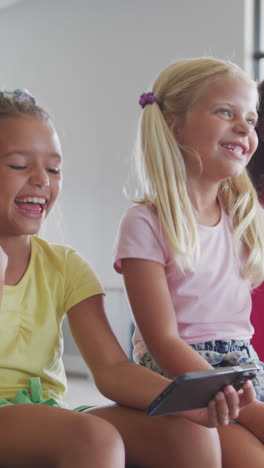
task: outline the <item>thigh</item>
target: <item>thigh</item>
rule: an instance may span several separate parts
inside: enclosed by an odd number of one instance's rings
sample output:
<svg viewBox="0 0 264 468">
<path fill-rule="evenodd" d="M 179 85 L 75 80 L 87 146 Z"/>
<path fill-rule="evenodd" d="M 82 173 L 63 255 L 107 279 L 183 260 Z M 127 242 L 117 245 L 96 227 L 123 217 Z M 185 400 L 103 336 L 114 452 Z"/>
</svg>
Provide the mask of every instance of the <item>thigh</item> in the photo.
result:
<svg viewBox="0 0 264 468">
<path fill-rule="evenodd" d="M 247 429 L 255 436 L 264 444 L 264 403 L 260 401 L 255 401 L 244 408 L 240 413 L 238 420 L 239 423 Z"/>
<path fill-rule="evenodd" d="M 239 424 L 232 423 L 227 426 L 219 429 L 219 433 L 222 452 L 223 468 L 233 468 L 237 467 L 242 468 L 250 468 L 248 467 L 260 468 L 264 468 L 264 448 L 262 443 L 247 429 Z"/>
<path fill-rule="evenodd" d="M 105 419 L 115 426 L 121 435 L 125 445 L 127 463 L 142 468 L 194 468 L 205 468 L 221 468 L 221 455 L 220 444 L 218 434 L 216 429 L 208 429 L 192 422 L 181 416 L 173 416 L 150 418 L 143 411 L 115 405 L 92 409 L 87 412 L 100 416 Z"/>
<path fill-rule="evenodd" d="M 19 405 L 7 406 L 0 408 L 0 467 L 13 467 L 40 468 L 69 467 L 73 466 L 86 467 L 89 460 L 94 462 L 93 466 L 115 466 L 122 467 L 124 460 L 122 440 L 115 428 L 105 421 L 92 415 L 87 419 L 87 415 L 64 409 L 40 405 L 29 404 L 25 405 Z M 104 450 L 106 455 L 113 458 L 117 457 L 115 461 L 108 464 L 103 462 Z M 100 460 L 96 463 L 97 452 L 100 456 Z M 117 450 L 114 454 L 112 448 Z"/>
</svg>

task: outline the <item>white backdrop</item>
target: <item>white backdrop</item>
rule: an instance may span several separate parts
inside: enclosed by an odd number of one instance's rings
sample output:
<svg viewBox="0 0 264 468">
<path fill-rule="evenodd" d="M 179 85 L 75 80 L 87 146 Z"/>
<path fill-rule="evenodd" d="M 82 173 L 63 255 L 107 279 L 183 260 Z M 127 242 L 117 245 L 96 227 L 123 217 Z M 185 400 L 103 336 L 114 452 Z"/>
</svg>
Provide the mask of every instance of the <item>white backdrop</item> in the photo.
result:
<svg viewBox="0 0 264 468">
<path fill-rule="evenodd" d="M 245 57 L 245 23 L 246 3 L 242 0 L 165 0 L 40 0 L 28 0 L 0 12 L 0 85 L 8 88 L 27 87 L 51 113 L 54 118 L 61 136 L 65 156 L 64 173 L 64 187 L 61 199 L 63 222 L 64 241 L 74 246 L 92 263 L 106 286 L 120 285 L 120 278 L 112 271 L 111 254 L 114 237 L 120 217 L 127 204 L 122 191 L 126 178 L 140 110 L 138 98 L 159 71 L 173 61 L 181 58 L 208 54 L 231 59 L 244 67 Z M 61 234 L 51 220 L 47 236 L 52 240 L 61 241 Z"/>
<path fill-rule="evenodd" d="M 64 151 L 64 187 L 60 202 L 63 215 L 60 230 L 53 216 L 50 220 L 47 232 L 48 239 L 73 245 L 93 265 L 105 286 L 109 288 L 119 288 L 122 280 L 112 269 L 112 248 L 118 224 L 122 213 L 128 204 L 122 190 L 128 174 L 130 157 L 135 137 L 137 122 L 141 110 L 138 104 L 139 95 L 148 89 L 149 84 L 160 70 L 177 59 L 205 55 L 212 55 L 233 60 L 243 67 L 250 53 L 250 29 L 252 0 L 33 0 L 26 0 L 0 12 L 0 85 L 9 89 L 24 87 L 29 89 L 53 116 L 61 138 Z M 118 329 L 122 310 L 112 310 L 113 321 Z"/>
</svg>

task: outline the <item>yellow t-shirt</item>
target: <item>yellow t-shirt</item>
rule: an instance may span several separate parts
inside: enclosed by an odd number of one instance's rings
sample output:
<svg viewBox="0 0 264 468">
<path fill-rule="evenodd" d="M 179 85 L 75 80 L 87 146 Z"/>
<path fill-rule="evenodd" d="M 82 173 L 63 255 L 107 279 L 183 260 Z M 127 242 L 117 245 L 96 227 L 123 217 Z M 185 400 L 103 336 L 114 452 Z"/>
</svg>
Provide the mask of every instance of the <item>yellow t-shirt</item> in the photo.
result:
<svg viewBox="0 0 264 468">
<path fill-rule="evenodd" d="M 41 379 L 43 394 L 43 400 L 52 397 L 61 402 L 66 389 L 66 378 L 62 360 L 63 346 L 63 338 L 61 328 L 63 318 L 70 308 L 88 297 L 103 293 L 103 289 L 90 266 L 70 247 L 52 244 L 32 235 L 31 240 L 31 256 L 28 268 L 19 283 L 13 286 L 5 285 L 0 313 L 0 398 L 10 399 L 22 388 L 29 390 L 29 379 L 38 375 Z"/>
</svg>

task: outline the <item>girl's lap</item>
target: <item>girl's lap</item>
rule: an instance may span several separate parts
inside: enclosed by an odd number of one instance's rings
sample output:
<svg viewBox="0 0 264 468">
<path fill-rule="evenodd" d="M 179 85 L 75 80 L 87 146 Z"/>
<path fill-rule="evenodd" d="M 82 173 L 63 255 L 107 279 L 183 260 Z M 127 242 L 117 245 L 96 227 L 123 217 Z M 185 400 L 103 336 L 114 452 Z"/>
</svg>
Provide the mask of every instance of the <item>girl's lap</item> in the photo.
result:
<svg viewBox="0 0 264 468">
<path fill-rule="evenodd" d="M 257 400 L 252 403 L 241 410 L 238 420 L 241 426 L 242 426 L 248 430 L 264 445 L 264 402 Z M 263 464 L 264 467 L 264 461 Z"/>
<path fill-rule="evenodd" d="M 236 467 L 243 468 L 247 468 L 252 465 L 256 468 L 264 467 L 264 402 L 262 401 L 264 393 L 264 380 L 263 363 L 259 361 L 258 356 L 250 345 L 243 343 L 241 346 L 241 350 L 236 348 L 237 343 L 231 343 L 235 344 L 235 349 L 230 348 L 230 343 L 226 341 L 218 343 L 222 349 L 215 349 L 215 343 L 203 344 L 207 346 L 196 346 L 196 351 L 203 353 L 203 357 L 213 365 L 221 364 L 223 359 L 229 365 L 236 365 L 252 363 L 257 363 L 260 368 L 259 384 L 256 388 L 259 399 L 244 408 L 240 413 L 237 424 L 230 423 L 229 425 L 223 427 L 218 430 L 222 448 L 223 464 L 223 468 L 232 468 Z M 161 369 L 157 365 L 149 353 L 143 357 L 141 364 L 157 372 L 162 373 Z M 219 362 L 215 362 L 218 358 Z"/>
<path fill-rule="evenodd" d="M 175 417 L 153 418 L 148 417 L 144 411 L 114 405 L 94 408 L 80 413 L 65 409 L 36 404 L 20 404 L 0 407 L 0 466 L 24 467 L 54 468 L 55 462 L 69 452 L 69 457 L 80 452 L 84 446 L 91 445 L 93 450 L 102 451 L 105 444 L 108 451 L 107 440 L 113 445 L 114 438 L 118 438 L 120 433 L 125 445 L 128 467 L 132 468 L 167 468 L 184 465 L 189 468 L 195 465 L 198 468 L 206 465 L 208 459 L 213 461 L 206 466 L 220 467 L 220 449 L 217 431 L 197 425 L 180 416 Z M 192 454 L 188 451 L 190 436 L 192 441 Z M 192 459 L 186 461 L 186 454 Z M 204 444 L 204 450 L 201 450 L 201 444 Z"/>
<path fill-rule="evenodd" d="M 241 410 L 237 425 L 232 423 L 227 426 L 218 429 L 221 443 L 223 462 L 223 468 L 231 468 L 235 467 L 244 468 L 252 467 L 257 468 L 262 468 L 264 464 L 264 403 L 260 401 L 255 401 Z"/>
<path fill-rule="evenodd" d="M 232 423 L 227 426 L 223 427 L 218 430 L 222 449 L 223 468 L 235 468 L 233 467 L 246 468 L 250 467 L 261 468 L 264 466 L 264 448 L 262 443 L 250 431 L 240 424 L 232 424 Z"/>
<path fill-rule="evenodd" d="M 108 449 L 115 441 L 119 442 L 120 437 L 115 428 L 105 421 L 95 416 L 76 412 L 70 410 L 42 405 L 34 404 L 23 404 L 19 405 L 11 405 L 0 408 L 0 467 L 4 466 L 21 467 L 44 467 L 65 466 L 59 465 L 59 461 L 68 454 L 74 459 L 75 455 L 86 450 L 89 452 L 90 448 L 99 450 Z"/>
<path fill-rule="evenodd" d="M 165 468 L 183 466 L 190 467 L 195 466 L 198 468 L 206 466 L 216 468 L 220 467 L 220 447 L 218 434 L 216 429 L 210 429 L 194 423 L 181 416 L 167 416 L 155 418 L 151 418 L 143 411 L 113 404 L 115 405 L 100 407 L 88 410 L 88 414 L 93 414 L 105 419 L 116 427 L 123 439 L 125 447 L 128 466 L 150 468 Z M 190 454 L 190 439 L 192 442 L 192 450 Z"/>
</svg>

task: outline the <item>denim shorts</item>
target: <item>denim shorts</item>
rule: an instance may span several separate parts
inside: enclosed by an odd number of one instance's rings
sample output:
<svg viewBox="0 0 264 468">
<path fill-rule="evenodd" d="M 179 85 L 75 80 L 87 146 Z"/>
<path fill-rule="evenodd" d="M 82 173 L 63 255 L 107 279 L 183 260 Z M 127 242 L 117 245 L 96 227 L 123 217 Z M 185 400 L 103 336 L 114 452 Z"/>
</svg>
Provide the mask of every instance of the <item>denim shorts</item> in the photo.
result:
<svg viewBox="0 0 264 468">
<path fill-rule="evenodd" d="M 264 401 L 264 363 L 260 361 L 257 354 L 248 340 L 216 340 L 203 343 L 189 345 L 197 352 L 210 364 L 215 368 L 221 367 L 242 365 L 245 364 L 257 364 L 260 369 L 257 375 L 257 379 L 254 379 L 253 382 L 258 400 Z M 139 364 L 148 368 L 166 377 L 168 377 L 166 373 L 159 367 L 149 352 L 147 352 L 141 357 Z"/>
</svg>

